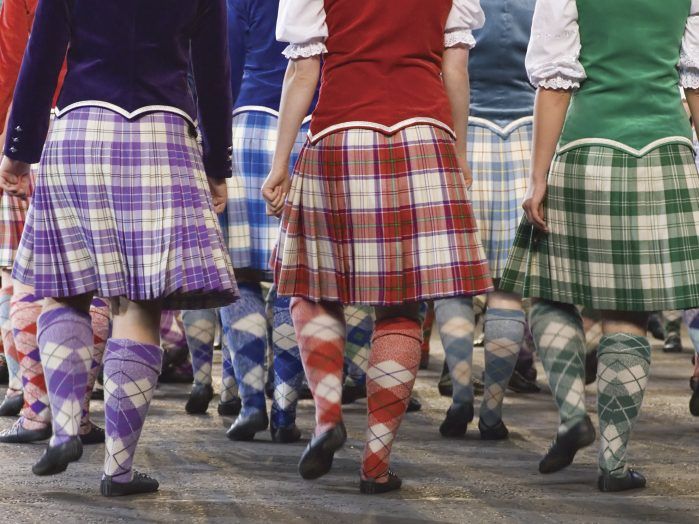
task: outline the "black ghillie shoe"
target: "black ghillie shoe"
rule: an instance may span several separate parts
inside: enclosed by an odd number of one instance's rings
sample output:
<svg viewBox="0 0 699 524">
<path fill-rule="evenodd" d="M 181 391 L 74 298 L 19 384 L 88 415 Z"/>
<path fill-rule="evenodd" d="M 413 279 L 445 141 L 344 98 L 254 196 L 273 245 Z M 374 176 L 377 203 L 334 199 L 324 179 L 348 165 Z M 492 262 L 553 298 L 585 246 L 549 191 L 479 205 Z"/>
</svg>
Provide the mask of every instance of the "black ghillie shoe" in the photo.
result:
<svg viewBox="0 0 699 524">
<path fill-rule="evenodd" d="M 445 419 L 440 426 L 439 431 L 442 436 L 452 438 L 465 436 L 468 424 L 473 420 L 474 414 L 473 404 L 453 404 L 447 411 Z"/>
<path fill-rule="evenodd" d="M 235 397 L 227 401 L 222 401 L 218 403 L 217 409 L 219 416 L 238 416 L 242 408 L 242 402 L 239 397 Z"/>
<path fill-rule="evenodd" d="M 9 370 L 6 362 L 4 358 L 0 356 L 0 385 L 7 385 L 9 382 Z"/>
<path fill-rule="evenodd" d="M 89 432 L 85 434 L 79 435 L 81 441 L 83 445 L 91 445 L 100 444 L 105 442 L 105 430 L 102 428 L 94 424 L 92 424 Z"/>
<path fill-rule="evenodd" d="M 585 416 L 583 420 L 574 426 L 564 434 L 558 434 L 547 453 L 542 459 L 539 464 L 539 469 L 540 473 L 545 474 L 553 473 L 561 470 L 570 465 L 573 461 L 577 451 L 592 444 L 595 440 L 596 436 L 595 430 L 589 417 Z"/>
<path fill-rule="evenodd" d="M 690 413 L 694 416 L 699 416 L 699 377 L 692 377 L 690 380 L 690 387 L 693 392 L 689 404 Z"/>
<path fill-rule="evenodd" d="M 0 443 L 27 443 L 45 440 L 52 436 L 52 429 L 50 425 L 48 425 L 41 429 L 36 430 L 32 430 L 24 428 L 19 420 L 9 428 L 1 432 L 0 433 Z"/>
<path fill-rule="evenodd" d="M 269 422 L 267 413 L 263 411 L 256 411 L 247 416 L 239 415 L 229 429 L 226 434 L 229 439 L 236 441 L 250 441 L 254 439 L 256 433 L 267 429 Z"/>
<path fill-rule="evenodd" d="M 647 329 L 652 335 L 654 339 L 661 340 L 665 340 L 665 332 L 662 320 L 661 315 L 657 313 L 652 313 L 649 317 Z"/>
<path fill-rule="evenodd" d="M 438 384 L 438 391 L 441 396 L 451 398 L 453 395 L 453 386 L 450 374 L 446 360 L 445 360 L 440 378 Z"/>
<path fill-rule="evenodd" d="M 124 496 L 138 494 L 142 494 L 156 492 L 159 487 L 159 482 L 147 475 L 134 470 L 133 480 L 125 483 L 115 482 L 111 476 L 104 476 L 101 482 L 100 489 L 101 494 L 106 497 Z"/>
<path fill-rule="evenodd" d="M 23 405 L 23 395 L 19 394 L 11 397 L 5 397 L 0 405 L 0 416 L 12 417 L 16 417 L 20 412 Z"/>
<path fill-rule="evenodd" d="M 214 393 L 213 387 L 209 384 L 201 385 L 200 383 L 193 386 L 185 406 L 185 409 L 188 414 L 203 414 L 207 412 L 210 401 L 213 399 Z"/>
<path fill-rule="evenodd" d="M 303 453 L 298 466 L 299 473 L 301 477 L 307 480 L 316 479 L 328 473 L 332 466 L 335 452 L 343 446 L 347 438 L 347 434 L 344 424 L 340 424 L 318 436 L 312 438 Z"/>
<path fill-rule="evenodd" d="M 663 351 L 667 353 L 682 353 L 683 349 L 681 338 L 678 334 L 672 334 L 667 337 L 663 346 Z"/>
<path fill-rule="evenodd" d="M 585 356 L 585 384 L 589 385 L 593 383 L 597 380 L 598 358 L 597 350 L 588 352 Z"/>
<path fill-rule="evenodd" d="M 57 446 L 48 446 L 38 461 L 32 466 L 32 471 L 35 475 L 42 476 L 58 474 L 66 470 L 69 463 L 79 460 L 83 452 L 83 446 L 79 437 L 76 436 L 71 438 L 66 442 Z"/>
<path fill-rule="evenodd" d="M 284 427 L 278 427 L 270 426 L 270 431 L 273 442 L 278 443 L 293 443 L 298 441 L 301 437 L 301 433 L 295 423 L 290 426 Z"/>
<path fill-rule="evenodd" d="M 509 436 L 509 430 L 501 420 L 493 426 L 489 426 L 479 419 L 478 427 L 480 434 L 481 440 L 506 440 Z"/>
<path fill-rule="evenodd" d="M 366 384 L 358 384 L 354 382 L 347 381 L 343 387 L 342 396 L 342 404 L 345 405 L 353 403 L 359 399 L 367 397 Z"/>
<path fill-rule="evenodd" d="M 608 474 L 603 474 L 598 477 L 598 487 L 601 492 L 616 492 L 644 488 L 646 485 L 646 479 L 642 474 L 630 468 L 627 472 L 625 477 L 614 477 Z"/>
<path fill-rule="evenodd" d="M 536 380 L 532 381 L 527 378 L 517 370 L 515 370 L 510 379 L 507 388 L 516 393 L 524 394 L 535 393 L 539 393 L 541 388 L 537 385 Z"/>
<path fill-rule="evenodd" d="M 422 408 L 422 404 L 418 398 L 413 396 L 410 396 L 408 404 L 406 408 L 406 413 L 411 413 L 420 411 Z"/>
<path fill-rule="evenodd" d="M 388 480 L 385 482 L 378 482 L 375 480 L 360 480 L 360 492 L 363 494 L 381 494 L 401 489 L 402 484 L 402 480 L 390 470 L 388 472 Z"/>
</svg>

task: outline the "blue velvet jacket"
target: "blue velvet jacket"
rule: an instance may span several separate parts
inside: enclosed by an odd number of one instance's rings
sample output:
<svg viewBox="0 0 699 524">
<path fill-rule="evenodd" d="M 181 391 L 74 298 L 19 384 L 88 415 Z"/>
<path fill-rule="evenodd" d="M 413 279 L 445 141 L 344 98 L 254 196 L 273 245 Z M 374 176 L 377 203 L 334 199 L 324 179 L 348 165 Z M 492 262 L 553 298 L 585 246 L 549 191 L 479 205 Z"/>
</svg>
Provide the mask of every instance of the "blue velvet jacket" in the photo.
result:
<svg viewBox="0 0 699 524">
<path fill-rule="evenodd" d="M 145 112 L 164 110 L 177 113 L 193 122 L 198 119 L 203 145 L 204 163 L 207 175 L 218 179 L 230 176 L 231 115 L 232 99 L 227 37 L 226 0 L 40 0 L 31 37 L 25 55 L 16 90 L 4 153 L 11 158 L 31 163 L 39 161 L 48 128 L 52 97 L 62 63 L 67 53 L 68 71 L 57 105 L 59 112 L 77 104 L 109 106 L 130 118 L 136 118 Z M 187 79 L 190 59 L 199 101 L 194 101 Z"/>
<path fill-rule="evenodd" d="M 504 127 L 516 120 L 533 115 L 535 90 L 529 82 L 525 67 L 525 58 L 531 31 L 535 0 L 481 0 L 481 4 L 486 16 L 485 26 L 474 33 L 477 43 L 469 57 L 469 73 L 471 85 L 471 116 L 483 118 Z"/>
</svg>

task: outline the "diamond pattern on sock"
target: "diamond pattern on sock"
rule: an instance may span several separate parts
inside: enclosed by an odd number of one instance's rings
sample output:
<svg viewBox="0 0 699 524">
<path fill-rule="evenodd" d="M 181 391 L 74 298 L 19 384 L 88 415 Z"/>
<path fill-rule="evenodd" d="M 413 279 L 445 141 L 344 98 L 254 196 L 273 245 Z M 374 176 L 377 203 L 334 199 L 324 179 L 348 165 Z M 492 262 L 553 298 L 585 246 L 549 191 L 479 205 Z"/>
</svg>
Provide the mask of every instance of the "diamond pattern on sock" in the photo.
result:
<svg viewBox="0 0 699 524">
<path fill-rule="evenodd" d="M 117 340 L 113 339 L 108 342 L 105 354 L 104 368 L 105 384 L 105 429 L 106 433 L 104 473 L 118 482 L 129 482 L 132 478 L 132 464 L 134 455 L 153 395 L 162 364 L 162 352 L 159 346 L 141 344 L 125 339 Z"/>
<path fill-rule="evenodd" d="M 92 362 L 93 333 L 90 316 L 68 307 L 59 307 L 42 313 L 38 320 L 38 339 L 46 383 L 51 406 L 53 435 L 49 445 L 59 445 L 78 435 L 82 416 L 82 405 L 87 387 L 88 375 Z"/>
<path fill-rule="evenodd" d="M 233 358 L 224 337 L 222 348 L 222 386 L 220 396 L 221 402 L 227 402 L 239 396 L 238 387 L 233 366 Z"/>
<path fill-rule="evenodd" d="M 344 351 L 346 329 L 343 309 L 341 305 L 334 303 L 316 303 L 300 298 L 296 298 L 291 300 L 291 314 L 299 345 L 303 365 L 309 386 L 313 394 L 316 411 L 316 435 L 321 434 L 339 424 L 342 419 L 341 398 Z"/>
<path fill-rule="evenodd" d="M 568 430 L 586 416 L 584 379 L 585 375 L 584 358 L 586 346 L 581 317 L 574 306 L 545 301 L 540 301 L 532 306 L 530 314 L 530 327 L 555 400 L 558 407 L 561 423 L 558 431 L 562 433 Z"/>
<path fill-rule="evenodd" d="M 195 385 L 210 385 L 212 382 L 212 374 L 214 343 L 216 324 L 218 321 L 218 315 L 215 309 L 204 310 L 182 311 L 182 319 L 184 324 L 185 334 L 191 357 Z"/>
<path fill-rule="evenodd" d="M 630 435 L 634 425 L 639 416 L 649 375 L 651 350 L 650 345 L 645 337 L 621 333 L 604 336 L 600 343 L 598 379 L 598 411 L 600 422 L 601 445 L 599 459 L 600 471 L 617 476 L 624 476 L 626 472 L 627 451 Z"/>
<path fill-rule="evenodd" d="M 268 298 L 268 305 L 271 309 L 272 327 L 272 342 L 274 381 L 274 390 L 272 412 L 272 427 L 288 427 L 295 423 L 299 393 L 304 376 L 299 347 L 297 343 L 290 311 L 290 299 L 286 297 L 278 297 L 273 289 Z"/>
<path fill-rule="evenodd" d="M 472 299 L 467 297 L 459 297 L 434 301 L 434 307 L 436 324 L 445 350 L 445 357 L 451 378 L 453 390 L 452 400 L 456 404 L 472 404 L 474 398 L 472 382 L 473 335 L 475 320 Z"/>
<path fill-rule="evenodd" d="M 365 381 L 365 375 L 367 370 L 374 322 L 372 309 L 370 306 L 354 305 L 349 305 L 344 308 L 347 330 L 347 337 L 345 349 L 345 360 L 347 367 L 347 375 L 357 383 L 361 383 Z"/>
<path fill-rule="evenodd" d="M 372 348 L 367 376 L 368 427 L 362 465 L 362 477 L 376 479 L 385 476 L 388 472 L 391 449 L 407 407 L 419 366 L 421 352 L 422 330 L 420 323 L 412 319 L 400 317 L 379 320 L 376 324 L 372 344 Z"/>
<path fill-rule="evenodd" d="M 91 348 L 91 357 L 92 361 L 88 375 L 88 380 L 82 406 L 82 414 L 80 426 L 80 434 L 83 435 L 89 432 L 92 428 L 92 423 L 90 419 L 90 401 L 96 380 L 102 365 L 103 358 L 107 340 L 109 338 L 111 330 L 111 317 L 109 303 L 104 299 L 95 297 L 92 302 L 90 312 L 93 334 L 93 345 Z"/>
<path fill-rule="evenodd" d="M 233 366 L 242 404 L 241 416 L 249 416 L 252 412 L 266 410 L 266 403 L 264 391 L 266 377 L 265 366 L 267 347 L 267 336 L 268 322 L 261 288 L 259 284 L 248 284 L 244 283 L 239 285 L 241 298 L 236 302 L 220 310 L 224 338 L 227 346 L 233 357 Z"/>
<path fill-rule="evenodd" d="M 8 369 L 9 378 L 8 387 L 6 391 L 6 397 L 11 397 L 16 396 L 22 393 L 22 384 L 19 360 L 16 350 L 10 316 L 11 304 L 11 300 L 13 292 L 13 288 L 11 285 L 0 288 L 0 334 L 2 337 L 3 350 Z"/>
</svg>

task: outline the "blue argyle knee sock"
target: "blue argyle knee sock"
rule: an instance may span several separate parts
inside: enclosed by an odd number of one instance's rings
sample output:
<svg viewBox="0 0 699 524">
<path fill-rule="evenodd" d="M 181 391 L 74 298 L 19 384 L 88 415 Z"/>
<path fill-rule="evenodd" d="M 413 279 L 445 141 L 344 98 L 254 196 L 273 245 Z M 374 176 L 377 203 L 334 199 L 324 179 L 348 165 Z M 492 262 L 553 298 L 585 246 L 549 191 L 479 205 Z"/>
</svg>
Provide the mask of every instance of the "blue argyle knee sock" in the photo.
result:
<svg viewBox="0 0 699 524">
<path fill-rule="evenodd" d="M 232 352 L 229 348 L 224 337 L 221 350 L 222 354 L 222 383 L 220 397 L 220 402 L 228 402 L 239 396 L 238 387 L 235 377 L 235 373 L 233 363 L 233 357 Z"/>
<path fill-rule="evenodd" d="M 216 309 L 207 309 L 205 310 L 191 310 L 182 312 L 182 319 L 184 324 L 187 341 L 192 361 L 192 366 L 194 378 L 195 385 L 211 385 L 212 381 L 212 377 L 213 349 L 216 325 L 218 319 Z"/>
<path fill-rule="evenodd" d="M 444 347 L 445 355 L 453 386 L 453 403 L 461 405 L 473 403 L 474 396 L 472 382 L 473 334 L 475 321 L 472 298 L 466 297 L 458 297 L 438 300 L 434 302 L 436 324 Z"/>
<path fill-rule="evenodd" d="M 484 393 L 480 409 L 480 419 L 486 425 L 492 427 L 498 424 L 502 417 L 502 405 L 506 389 L 515 367 L 522 342 L 524 337 L 525 319 L 524 311 L 518 310 L 510 310 L 494 308 L 487 308 L 484 327 L 485 364 Z"/>
<path fill-rule="evenodd" d="M 226 344 L 233 355 L 233 366 L 242 402 L 241 416 L 246 416 L 255 411 L 266 410 L 266 404 L 264 391 L 265 381 L 265 360 L 267 344 L 267 320 L 265 312 L 265 304 L 262 294 L 261 286 L 256 283 L 239 283 L 240 300 L 221 309 L 221 317 Z"/>
<path fill-rule="evenodd" d="M 683 315 L 685 323 L 688 329 L 691 340 L 694 348 L 699 358 L 699 309 L 692 309 L 684 311 Z"/>
<path fill-rule="evenodd" d="M 349 305 L 344 310 L 347 328 L 347 338 L 345 348 L 345 363 L 348 377 L 356 384 L 360 384 L 365 383 L 371 347 L 371 341 L 374 325 L 371 306 Z"/>
<path fill-rule="evenodd" d="M 303 366 L 290 312 L 290 297 L 277 297 L 274 288 L 270 293 L 269 302 L 272 309 L 273 327 L 272 337 L 273 355 L 274 387 L 271 422 L 273 427 L 289 427 L 295 423 L 299 392 L 304 376 Z"/>
</svg>

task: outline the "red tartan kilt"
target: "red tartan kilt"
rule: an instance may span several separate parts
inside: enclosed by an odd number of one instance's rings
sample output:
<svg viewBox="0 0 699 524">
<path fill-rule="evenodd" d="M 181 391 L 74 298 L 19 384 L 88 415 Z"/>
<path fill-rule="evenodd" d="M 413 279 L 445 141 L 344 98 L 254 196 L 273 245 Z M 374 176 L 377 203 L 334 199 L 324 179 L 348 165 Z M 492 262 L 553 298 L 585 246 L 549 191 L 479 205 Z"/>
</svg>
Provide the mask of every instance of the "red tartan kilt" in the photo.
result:
<svg viewBox="0 0 699 524">
<path fill-rule="evenodd" d="M 10 269 L 14 262 L 24 227 L 27 212 L 29 205 L 29 199 L 25 200 L 11 196 L 4 192 L 0 198 L 0 268 L 5 268 Z M 32 192 L 34 185 L 34 176 L 33 174 L 30 187 Z"/>
<path fill-rule="evenodd" d="M 458 166 L 453 137 L 447 132 L 431 125 L 415 125 L 389 136 L 367 129 L 348 129 L 326 136 L 315 144 L 306 143 L 296 167 L 283 216 L 279 244 L 271 260 L 279 295 L 304 297 L 314 301 L 324 300 L 377 305 L 391 305 L 453 296 L 481 294 L 492 289 L 492 283 L 463 176 Z"/>
</svg>

